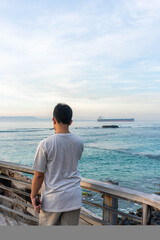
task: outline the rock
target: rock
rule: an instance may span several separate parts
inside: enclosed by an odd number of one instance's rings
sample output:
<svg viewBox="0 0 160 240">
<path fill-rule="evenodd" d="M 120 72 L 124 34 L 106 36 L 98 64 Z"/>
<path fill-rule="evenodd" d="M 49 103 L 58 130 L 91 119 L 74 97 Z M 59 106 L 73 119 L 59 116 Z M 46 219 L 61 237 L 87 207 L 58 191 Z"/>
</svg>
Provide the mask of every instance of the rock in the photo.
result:
<svg viewBox="0 0 160 240">
<path fill-rule="evenodd" d="M 124 225 L 124 221 L 122 219 L 118 221 L 118 225 Z"/>
<path fill-rule="evenodd" d="M 155 192 L 155 194 L 160 195 L 160 192 Z"/>
<path fill-rule="evenodd" d="M 125 221 L 124 220 L 124 225 L 130 225 L 130 222 L 127 217 Z"/>
<path fill-rule="evenodd" d="M 129 214 L 134 215 L 136 214 L 132 211 L 129 211 Z"/>
<path fill-rule="evenodd" d="M 103 125 L 102 128 L 119 128 L 119 126 L 117 125 Z"/>
<path fill-rule="evenodd" d="M 141 217 L 142 217 L 142 208 L 138 208 L 140 209 L 137 209 L 136 216 Z"/>
<path fill-rule="evenodd" d="M 84 193 L 83 191 L 82 196 L 87 197 L 92 197 L 92 194 L 85 192 Z"/>
</svg>

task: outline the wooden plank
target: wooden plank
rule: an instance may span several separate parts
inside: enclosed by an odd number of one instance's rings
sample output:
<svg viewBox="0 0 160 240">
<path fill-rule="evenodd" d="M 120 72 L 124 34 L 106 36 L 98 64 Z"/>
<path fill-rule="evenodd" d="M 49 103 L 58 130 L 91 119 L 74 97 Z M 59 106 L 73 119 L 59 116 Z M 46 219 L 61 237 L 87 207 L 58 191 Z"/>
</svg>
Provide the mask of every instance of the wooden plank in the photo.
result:
<svg viewBox="0 0 160 240">
<path fill-rule="evenodd" d="M 4 186 L 0 185 L 0 189 L 1 187 L 2 189 L 14 192 L 18 193 L 22 195 L 24 195 L 30 197 L 30 194 L 22 191 L 20 190 L 16 190 L 18 189 L 11 188 Z"/>
<path fill-rule="evenodd" d="M 8 180 L 22 183 L 22 184 L 27 186 L 31 188 L 31 183 L 28 183 L 24 181 L 20 180 L 14 178 L 1 175 L 0 176 L 1 179 L 5 179 Z"/>
<path fill-rule="evenodd" d="M 149 224 L 150 225 L 151 224 L 150 219 L 151 213 L 151 209 L 148 205 L 144 204 L 142 206 L 142 214 L 143 212 L 142 217 L 142 224 L 144 225 L 148 225 Z"/>
<path fill-rule="evenodd" d="M 91 190 L 97 192 L 104 193 L 112 195 L 116 197 L 120 197 L 120 198 L 128 200 L 134 202 L 140 203 L 144 203 L 148 205 L 152 206 L 160 210 L 160 196 L 159 196 L 155 194 L 144 193 L 136 190 L 133 190 L 126 188 L 110 184 L 101 182 L 99 181 L 90 179 L 82 178 L 81 182 L 81 186 L 82 188 Z"/>
<path fill-rule="evenodd" d="M 83 207 L 82 206 L 81 211 L 86 213 L 87 214 L 99 219 L 100 220 L 101 220 L 103 219 L 89 210 Z"/>
<path fill-rule="evenodd" d="M 8 162 L 0 161 L 0 168 L 3 167 L 1 168 L 5 168 L 17 171 L 26 173 L 30 174 L 34 174 L 34 170 L 30 167 L 25 165 L 22 165 L 14 163 Z"/>
<path fill-rule="evenodd" d="M 102 205 L 87 201 L 88 200 L 82 200 L 83 203 L 99 208 L 103 209 L 107 209 L 107 210 L 116 214 L 117 215 L 119 215 L 127 217 L 129 219 L 131 219 L 136 221 L 142 223 L 142 218 L 137 216 L 126 213 L 123 212 L 109 207 L 107 206 L 102 206 Z"/>
<path fill-rule="evenodd" d="M 143 225 L 147 225 L 148 215 L 148 205 L 144 204 L 142 206 L 143 212 L 142 219 L 142 223 Z"/>
<path fill-rule="evenodd" d="M 136 221 L 142 223 L 142 218 L 137 216 L 126 213 L 118 210 L 116 210 L 107 206 L 105 206 L 105 208 L 114 213 L 118 215 L 120 215 L 128 218 L 129 219 L 135 220 Z"/>
<path fill-rule="evenodd" d="M 102 205 L 88 201 L 88 200 L 83 199 L 82 202 L 89 205 L 103 209 L 104 207 Z"/>
<path fill-rule="evenodd" d="M 14 218 L 13 218 L 7 214 L 6 213 L 6 212 L 0 209 L 0 226 L 17 226 L 21 224 L 22 226 L 22 223 L 18 221 Z"/>
<path fill-rule="evenodd" d="M 5 210 L 4 212 L 1 208 L 0 210 L 0 226 L 25 226 L 29 225 L 22 220 L 24 219 L 17 219 L 17 217 L 14 217 L 14 218 L 10 215 L 12 214 L 7 214 Z"/>
<path fill-rule="evenodd" d="M 98 218 L 92 216 L 87 214 L 87 213 L 81 211 L 80 216 L 81 218 L 85 220 L 89 223 L 91 223 L 91 224 L 96 226 L 97 225 L 103 225 L 103 221 Z"/>
<path fill-rule="evenodd" d="M 102 225 L 103 221 L 102 222 L 102 218 L 97 215 L 93 213 L 89 210 L 83 207 L 82 206 L 80 213 L 80 218 L 89 224 L 92 225 L 96 226 L 97 225 Z"/>
<path fill-rule="evenodd" d="M 106 209 L 107 208 L 103 208 L 103 220 L 105 224 L 111 224 L 112 220 L 112 216 L 111 212 Z M 104 207 L 107 206 L 112 207 L 112 197 L 107 195 L 103 194 L 103 205 Z"/>
<path fill-rule="evenodd" d="M 20 205 L 25 206 L 23 207 L 28 207 L 32 208 L 34 207 L 30 204 L 24 203 L 26 202 L 21 202 L 16 199 L 14 199 L 1 195 L 0 194 L 0 198 L 7 201 Z"/>
<path fill-rule="evenodd" d="M 112 200 L 112 208 L 116 210 L 118 210 L 118 198 L 117 197 L 113 197 Z M 118 221 L 118 218 L 116 213 L 115 215 L 113 211 L 112 216 L 112 223 L 113 225 L 117 225 Z"/>
<path fill-rule="evenodd" d="M 38 218 L 34 217 L 28 215 L 17 211 L 4 206 L 5 205 L 1 205 L 0 203 L 0 209 L 1 209 L 8 212 L 13 213 L 22 217 L 26 219 L 27 220 L 32 221 L 36 223 L 40 222 L 39 221 Z"/>
<path fill-rule="evenodd" d="M 92 224 L 87 221 L 86 220 L 81 218 L 81 217 L 80 215 L 79 220 L 78 226 L 83 226 L 81 225 L 85 226 L 83 225 L 88 226 L 92 226 Z"/>
<path fill-rule="evenodd" d="M 103 206 L 105 206 L 105 205 L 112 208 L 113 209 L 118 210 L 118 199 L 116 197 L 104 194 L 102 195 L 103 197 Z M 117 225 L 118 220 L 117 215 L 118 214 L 115 214 L 111 211 L 109 211 L 104 208 L 103 213 L 103 219 L 107 220 L 107 221 L 113 225 Z M 118 185 L 119 183 L 115 181 L 110 180 L 108 181 L 103 181 L 110 184 Z"/>
</svg>

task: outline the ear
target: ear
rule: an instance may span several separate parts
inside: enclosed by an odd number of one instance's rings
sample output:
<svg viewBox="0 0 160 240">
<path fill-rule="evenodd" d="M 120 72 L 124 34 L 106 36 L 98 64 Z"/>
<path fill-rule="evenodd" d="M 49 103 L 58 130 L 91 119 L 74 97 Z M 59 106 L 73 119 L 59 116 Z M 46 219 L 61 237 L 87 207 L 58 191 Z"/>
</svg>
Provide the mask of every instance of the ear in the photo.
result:
<svg viewBox="0 0 160 240">
<path fill-rule="evenodd" d="M 56 118 L 53 117 L 52 119 L 54 124 L 56 124 L 57 120 L 56 122 Z"/>
<path fill-rule="evenodd" d="M 73 120 L 71 120 L 69 124 L 69 126 L 72 124 Z"/>
</svg>

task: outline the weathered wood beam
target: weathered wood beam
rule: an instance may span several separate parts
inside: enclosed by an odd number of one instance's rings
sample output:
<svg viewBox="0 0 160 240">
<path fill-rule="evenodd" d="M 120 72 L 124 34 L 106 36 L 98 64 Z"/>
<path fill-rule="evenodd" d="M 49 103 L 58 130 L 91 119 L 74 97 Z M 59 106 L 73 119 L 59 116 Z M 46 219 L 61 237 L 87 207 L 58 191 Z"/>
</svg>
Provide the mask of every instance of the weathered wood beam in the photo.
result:
<svg viewBox="0 0 160 240">
<path fill-rule="evenodd" d="M 81 201 L 86 204 L 91 205 L 91 206 L 103 209 L 105 209 L 116 214 L 116 215 L 120 215 L 128 218 L 129 219 L 135 220 L 136 221 L 142 223 L 142 218 L 137 216 L 126 213 L 123 212 L 112 208 L 108 206 L 103 206 L 99 204 L 88 201 L 84 199 Z"/>
<path fill-rule="evenodd" d="M 30 216 L 21 212 L 14 210 L 5 206 L 0 204 L 0 209 L 1 209 L 10 213 L 12 213 L 20 216 L 26 219 L 27 220 L 37 223 L 39 222 L 38 218 Z"/>
<path fill-rule="evenodd" d="M 14 163 L 8 162 L 0 161 L 0 168 L 3 167 L 1 168 L 6 168 L 12 170 L 18 171 L 30 174 L 34 174 L 34 170 L 30 167 L 25 165 L 22 165 Z"/>
<path fill-rule="evenodd" d="M 122 187 L 107 183 L 106 183 L 99 181 L 90 179 L 82 178 L 81 183 L 81 187 L 85 189 L 88 189 L 97 192 L 101 193 L 105 193 L 109 195 L 113 196 L 127 200 L 138 203 L 143 203 L 151 206 L 156 208 L 160 210 L 160 196 L 159 196 L 155 194 L 144 193 L 136 190 L 132 190 L 127 188 Z"/>
<path fill-rule="evenodd" d="M 31 188 L 31 183 L 26 182 L 21 180 L 19 180 L 15 178 L 9 177 L 2 175 L 0 175 L 0 179 L 5 179 L 6 180 L 18 182 L 23 184 L 24 185 L 25 185 L 30 188 Z"/>
<path fill-rule="evenodd" d="M 81 218 L 85 220 L 89 223 L 93 225 L 103 225 L 103 221 L 98 218 L 91 216 L 93 215 L 89 215 L 86 213 L 81 211 L 80 216 Z"/>
<path fill-rule="evenodd" d="M 30 197 L 30 194 L 26 192 L 13 188 L 7 187 L 3 185 L 4 186 L 0 185 L 0 189 L 1 188 L 5 190 L 18 193 L 25 196 Z"/>
<path fill-rule="evenodd" d="M 32 208 L 34 207 L 30 204 L 24 203 L 26 202 L 21 202 L 16 199 L 11 198 L 1 195 L 0 194 L 0 198 L 6 201 L 8 201 L 12 203 L 17 205 L 21 205 L 25 207 L 29 207 Z"/>
<path fill-rule="evenodd" d="M 113 209 L 118 210 L 118 198 L 116 197 L 104 194 L 102 195 L 103 199 L 103 205 L 104 207 L 107 206 Z M 103 220 L 107 221 L 107 222 L 112 224 L 113 225 L 117 225 L 118 217 L 117 219 L 117 214 L 115 214 L 111 211 L 108 211 L 105 207 L 103 210 Z M 111 181 L 104 181 L 107 183 L 117 185 L 120 183 L 113 181 L 109 180 Z"/>
<path fill-rule="evenodd" d="M 145 225 L 150 225 L 151 223 L 150 216 L 151 218 L 151 210 L 150 206 L 149 206 L 145 204 L 143 204 L 142 207 L 142 224 Z"/>
</svg>

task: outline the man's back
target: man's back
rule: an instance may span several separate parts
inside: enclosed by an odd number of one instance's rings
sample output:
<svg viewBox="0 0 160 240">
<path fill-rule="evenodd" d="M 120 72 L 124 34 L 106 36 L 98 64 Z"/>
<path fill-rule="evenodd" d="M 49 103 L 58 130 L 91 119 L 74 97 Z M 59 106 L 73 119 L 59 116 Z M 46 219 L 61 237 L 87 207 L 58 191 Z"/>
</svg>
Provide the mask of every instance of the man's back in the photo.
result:
<svg viewBox="0 0 160 240">
<path fill-rule="evenodd" d="M 78 168 L 78 161 L 81 157 L 83 149 L 83 143 L 81 138 L 71 133 L 64 133 L 60 134 L 56 134 L 40 142 L 36 154 L 33 169 L 40 172 L 45 172 L 44 181 L 42 195 L 42 209 L 46 211 L 57 212 L 62 211 L 67 211 L 71 209 L 81 208 L 81 196 L 80 181 L 81 177 Z"/>
</svg>

